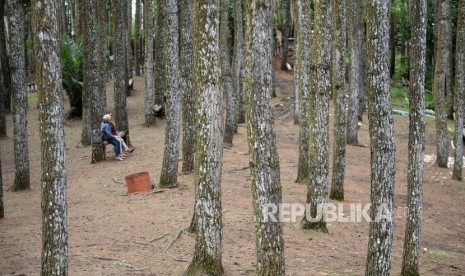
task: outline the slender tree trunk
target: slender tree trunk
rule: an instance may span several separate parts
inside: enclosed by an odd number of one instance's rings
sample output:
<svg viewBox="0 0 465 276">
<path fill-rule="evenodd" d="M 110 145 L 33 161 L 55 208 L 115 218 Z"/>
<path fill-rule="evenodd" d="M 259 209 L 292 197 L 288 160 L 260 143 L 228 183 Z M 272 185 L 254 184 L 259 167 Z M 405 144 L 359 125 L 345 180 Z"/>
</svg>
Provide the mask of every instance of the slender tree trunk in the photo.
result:
<svg viewBox="0 0 465 276">
<path fill-rule="evenodd" d="M 140 61 L 141 61 L 140 57 L 141 57 L 140 45 L 141 35 L 140 37 L 141 21 L 141 2 L 140 0 L 136 0 L 135 4 L 135 41 L 134 46 L 135 44 L 134 51 L 134 56 L 135 72 L 136 76 L 140 76 L 141 75 L 140 68 Z"/>
<path fill-rule="evenodd" d="M 0 219 L 3 219 L 4 217 L 4 211 L 3 194 L 3 180 L 1 164 L 1 156 L 0 159 Z M 0 150 L 1 152 L 1 148 Z"/>
<path fill-rule="evenodd" d="M 391 79 L 394 76 L 395 72 L 395 65 L 396 47 L 397 41 L 396 36 L 397 28 L 396 19 L 394 14 L 391 10 L 390 15 L 390 50 L 389 54 L 390 66 L 390 75 Z M 397 1 L 393 0 L 389 0 L 391 1 L 391 7 L 395 7 Z"/>
<path fill-rule="evenodd" d="M 456 146 L 455 151 L 455 159 L 452 179 L 462 180 L 463 156 L 463 133 L 465 96 L 465 5 L 463 0 L 460 0 L 458 8 L 457 30 L 456 43 L 456 54 L 455 59 L 456 65 L 455 90 L 455 108 L 456 112 L 455 117 L 455 127 L 456 131 L 455 138 L 455 142 Z"/>
<path fill-rule="evenodd" d="M 99 59 L 100 63 L 99 76 L 100 80 L 98 84 L 99 84 L 99 88 L 102 93 L 98 94 L 101 98 L 102 110 L 105 111 L 107 110 L 106 85 L 108 76 L 108 69 L 107 62 L 109 54 L 108 49 L 107 37 L 108 33 L 108 11 L 107 0 L 97 0 L 98 5 L 97 16 L 99 36 Z M 101 119 L 99 115 L 99 120 Z"/>
<path fill-rule="evenodd" d="M 9 34 L 10 63 L 12 84 L 11 89 L 13 97 L 13 106 L 14 142 L 15 164 L 15 179 L 11 190 L 16 191 L 30 189 L 30 175 L 29 164 L 27 122 L 27 99 L 25 83 L 26 81 L 25 58 L 25 45 L 23 40 L 25 31 L 25 26 L 24 22 L 25 14 L 24 6 L 20 0 L 9 0 L 7 3 Z"/>
<path fill-rule="evenodd" d="M 221 8 L 220 21 L 220 44 L 221 52 L 222 74 L 222 79 L 223 93 L 227 96 L 226 101 L 226 115 L 224 137 L 224 144 L 232 147 L 234 134 L 237 133 L 237 107 L 238 109 L 237 97 L 235 94 L 231 72 L 231 67 L 229 51 L 228 47 L 229 25 L 228 14 L 229 16 L 229 0 L 221 0 L 220 3 Z"/>
<path fill-rule="evenodd" d="M 349 93 L 350 91 L 349 99 L 347 121 L 347 144 L 356 145 L 358 144 L 358 131 L 359 109 L 361 108 L 360 103 L 359 96 L 362 91 L 361 83 L 363 82 L 362 67 L 363 67 L 362 63 L 363 33 L 364 32 L 363 19 L 359 14 L 363 14 L 363 0 L 355 0 L 353 1 L 349 1 L 348 9 L 349 27 L 349 42 L 350 62 Z"/>
<path fill-rule="evenodd" d="M 307 204 L 310 204 L 310 208 L 306 210 L 306 214 L 301 223 L 301 228 L 327 232 L 325 219 L 326 213 L 326 207 L 328 200 L 328 168 L 329 158 L 328 154 L 329 132 L 329 100 L 331 89 L 331 28 L 332 24 L 331 20 L 332 8 L 329 0 L 318 0 L 314 2 L 315 4 L 315 23 L 314 36 L 312 40 L 312 53 L 310 69 L 310 174 L 307 195 Z"/>
<path fill-rule="evenodd" d="M 42 197 L 41 203 L 42 211 L 42 250 L 41 275 L 68 275 L 68 242 L 67 219 L 67 183 L 66 150 L 64 126 L 62 83 L 58 48 L 57 27 L 54 23 L 56 19 L 56 2 L 49 0 L 34 0 L 32 4 L 35 47 L 34 53 L 38 57 L 36 66 L 39 98 L 39 114 L 41 145 L 41 175 Z"/>
<path fill-rule="evenodd" d="M 180 4 L 180 72 L 181 76 L 180 81 L 180 85 L 182 97 L 182 128 L 183 132 L 182 139 L 182 154 L 183 162 L 181 172 L 191 172 L 194 168 L 194 158 L 195 138 L 196 126 L 195 128 L 196 98 L 193 87 L 194 76 L 192 68 L 194 63 L 193 56 L 193 4 L 191 0 L 182 0 Z"/>
<path fill-rule="evenodd" d="M 244 82 L 243 69 L 244 71 L 243 58 L 243 35 L 242 0 L 234 0 L 234 26 L 235 24 L 234 33 L 234 47 L 233 64 L 232 66 L 234 82 L 235 94 L 237 98 L 236 101 L 238 105 L 237 110 L 237 123 L 245 123 L 246 103 L 245 99 Z"/>
<path fill-rule="evenodd" d="M 344 200 L 344 186 L 346 159 L 346 136 L 347 122 L 346 118 L 347 110 L 345 96 L 345 60 L 346 28 L 345 17 L 346 19 L 345 4 L 345 0 L 333 0 L 333 18 L 334 22 L 333 29 L 332 68 L 332 93 L 334 96 L 334 104 L 335 108 L 334 115 L 334 135 L 332 179 L 330 193 L 330 198 L 337 200 Z"/>
<path fill-rule="evenodd" d="M 405 233 L 403 258 L 402 267 L 402 275 L 420 275 L 419 268 L 419 262 L 421 227 L 423 208 L 423 161 L 425 146 L 425 117 L 424 119 L 425 105 L 424 86 L 425 80 L 426 60 L 425 56 L 426 50 L 426 23 L 427 17 L 426 10 L 426 0 L 412 1 L 410 7 L 412 30 L 411 29 L 410 65 L 410 82 L 409 101 L 410 105 L 409 120 L 409 142 L 408 147 L 409 151 L 408 160 L 408 191 L 407 198 L 408 214 Z M 462 134 L 460 131 L 460 143 L 462 140 Z"/>
<path fill-rule="evenodd" d="M 0 138 L 6 137 L 7 133 L 6 126 L 6 120 L 5 111 L 3 103 L 5 95 L 4 91 L 3 80 L 2 76 L 1 76 L 3 68 L 0 65 Z"/>
<path fill-rule="evenodd" d="M 223 147 L 223 96 L 219 80 L 221 76 L 219 37 L 220 6 L 219 1 L 198 0 L 194 2 L 193 10 L 194 14 L 194 60 L 195 80 L 194 84 L 195 94 L 199 95 L 197 123 L 198 133 L 196 137 L 195 179 L 194 184 L 196 188 L 196 203 L 195 211 L 197 220 L 196 243 L 193 259 L 187 270 L 186 275 L 223 275 L 222 256 L 222 217 L 221 194 L 221 182 Z"/>
<path fill-rule="evenodd" d="M 274 54 L 272 39 L 273 35 L 272 28 L 272 2 L 264 0 L 247 0 L 246 14 L 247 18 L 245 64 L 251 74 L 246 74 L 247 112 L 247 122 L 250 170 L 251 174 L 255 227 L 257 264 L 256 265 L 257 275 L 285 275 L 284 245 L 282 224 L 279 220 L 275 221 L 269 219 L 268 215 L 264 211 L 269 205 L 278 209 L 282 201 L 282 193 L 280 179 L 280 169 L 273 125 L 273 118 L 271 104 L 271 97 L 274 86 L 274 64 L 273 60 Z M 276 219 L 280 217 L 280 211 L 274 214 Z"/>
<path fill-rule="evenodd" d="M 435 103 L 437 146 L 437 163 L 439 167 L 447 168 L 448 156 L 448 145 L 447 110 L 446 88 L 447 72 L 448 61 L 450 56 L 448 41 L 450 41 L 451 33 L 451 9 L 449 0 L 441 0 L 439 4 L 438 19 L 438 23 L 437 52 L 435 60 L 435 67 L 433 89 Z"/>
<path fill-rule="evenodd" d="M 181 113 L 180 107 L 179 76 L 180 78 L 179 68 L 179 46 L 177 6 L 176 0 L 166 0 L 166 7 L 169 12 L 164 19 L 167 27 L 167 39 L 165 60 L 165 64 L 170 65 L 165 67 L 166 85 L 166 113 L 167 117 L 165 133 L 165 143 L 163 161 L 160 179 L 159 187 L 173 187 L 177 185 L 178 164 L 179 156 L 180 128 Z"/>
<path fill-rule="evenodd" d="M 389 275 L 391 267 L 393 234 L 393 200 L 395 177 L 395 147 L 390 99 L 390 86 L 388 57 L 389 47 L 389 2 L 384 0 L 372 0 L 367 2 L 367 84 L 369 127 L 371 152 L 371 207 L 370 212 L 372 220 L 370 223 L 368 249 L 365 275 Z"/>
<path fill-rule="evenodd" d="M 9 61 L 7 53 L 7 40 L 5 26 L 5 21 L 0 19 L 0 63 L 2 68 L 3 84 L 3 92 L 1 96 L 2 98 L 2 104 L 4 108 L 4 113 L 9 113 L 11 110 L 11 98 L 12 94 L 11 89 L 11 75 Z M 5 13 L 5 0 L 0 0 L 0 18 L 4 19 Z"/>
<path fill-rule="evenodd" d="M 126 26 L 125 40 L 126 46 L 125 54 L 127 61 L 126 63 L 127 67 L 127 73 L 128 79 L 132 78 L 133 74 L 133 57 L 134 53 L 133 49 L 132 32 L 132 1 L 127 1 L 125 13 L 127 17 L 126 18 L 127 25 Z M 128 88 L 125 95 L 130 96 L 131 91 Z"/>
<path fill-rule="evenodd" d="M 144 0 L 144 18 L 145 30 L 144 28 L 146 44 L 145 45 L 145 126 L 148 127 L 154 126 L 156 121 L 155 117 L 155 113 L 153 109 L 154 101 L 154 61 L 153 57 L 154 35 L 153 9 L 154 5 L 154 0 Z"/>
<path fill-rule="evenodd" d="M 74 0 L 74 37 L 75 39 L 79 37 L 82 33 L 83 28 L 82 11 L 82 4 L 83 0 Z"/>
<path fill-rule="evenodd" d="M 167 11 L 163 0 L 157 0 L 157 27 L 156 25 L 157 33 L 155 43 L 155 48 L 156 50 L 154 56 L 155 75 L 154 92 L 154 96 L 155 104 L 165 106 L 164 99 L 166 89 L 165 86 L 165 75 L 164 66 L 165 68 L 164 60 L 166 40 L 166 32 L 167 26 L 163 24 L 165 24 L 165 18 Z"/>
<path fill-rule="evenodd" d="M 114 105 L 115 121 L 117 128 L 127 130 L 125 138 L 126 144 L 130 147 L 129 129 L 126 98 L 128 89 L 127 86 L 128 81 L 127 70 L 126 41 L 127 43 L 127 1 L 123 0 L 113 0 L 114 32 L 114 60 L 113 64 L 114 76 Z"/>
<path fill-rule="evenodd" d="M 301 0 L 297 0 L 294 7 L 295 13 L 295 25 L 294 29 L 295 35 L 294 43 L 295 47 L 294 72 L 294 123 L 295 125 L 299 124 L 300 120 L 300 100 L 301 82 L 302 66 L 301 68 L 302 58 L 302 43 L 301 27 L 302 7 Z"/>
<path fill-rule="evenodd" d="M 300 0 L 301 8 L 299 23 L 299 32 L 298 43 L 300 44 L 298 54 L 298 62 L 297 60 L 298 67 L 294 69 L 299 71 L 298 76 L 299 98 L 300 96 L 299 107 L 300 120 L 299 131 L 299 156 L 297 176 L 296 182 L 301 183 L 308 183 L 310 170 L 310 121 L 309 117 L 310 113 L 310 96 L 309 85 L 310 81 L 311 49 L 312 38 L 311 35 L 311 1 L 307 0 Z"/>
<path fill-rule="evenodd" d="M 284 2 L 285 21 L 283 31 L 283 42 L 281 62 L 281 70 L 287 70 L 288 56 L 289 43 L 289 39 L 291 31 L 291 8 L 290 10 L 291 4 L 291 0 L 283 0 Z"/>
</svg>

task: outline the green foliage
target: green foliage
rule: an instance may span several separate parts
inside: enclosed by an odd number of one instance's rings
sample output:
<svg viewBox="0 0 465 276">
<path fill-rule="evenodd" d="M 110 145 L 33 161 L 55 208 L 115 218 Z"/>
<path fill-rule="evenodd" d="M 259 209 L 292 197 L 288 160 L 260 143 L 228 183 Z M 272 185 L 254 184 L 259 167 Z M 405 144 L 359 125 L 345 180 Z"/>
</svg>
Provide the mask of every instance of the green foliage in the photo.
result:
<svg viewBox="0 0 465 276">
<path fill-rule="evenodd" d="M 68 115 L 80 117 L 82 114 L 82 100 L 83 78 L 83 52 L 82 39 L 79 39 L 75 42 L 72 38 L 65 36 L 61 39 L 60 46 L 60 55 L 63 87 L 69 98 L 72 112 Z"/>
</svg>

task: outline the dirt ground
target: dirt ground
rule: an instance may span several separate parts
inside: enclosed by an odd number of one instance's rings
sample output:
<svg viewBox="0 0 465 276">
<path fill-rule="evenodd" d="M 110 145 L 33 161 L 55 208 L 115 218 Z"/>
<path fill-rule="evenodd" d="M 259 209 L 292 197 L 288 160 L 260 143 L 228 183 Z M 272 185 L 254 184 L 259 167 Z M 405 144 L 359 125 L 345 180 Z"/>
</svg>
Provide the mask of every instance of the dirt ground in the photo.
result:
<svg viewBox="0 0 465 276">
<path fill-rule="evenodd" d="M 190 223 L 194 203 L 193 174 L 180 174 L 178 187 L 157 193 L 127 194 L 124 176 L 134 173 L 148 171 L 153 182 L 158 182 L 163 154 L 164 132 L 164 120 L 159 120 L 154 128 L 144 128 L 144 82 L 142 77 L 135 77 L 135 91 L 127 100 L 132 143 L 136 148 L 135 152 L 122 162 L 113 159 L 95 164 L 90 164 L 91 147 L 79 147 L 81 121 L 66 122 L 68 185 L 69 275 L 181 275 L 190 264 L 196 237 L 183 231 Z M 5 218 L 0 221 L 0 275 L 38 275 L 40 270 L 41 240 L 40 175 L 40 151 L 37 107 L 33 99 L 29 104 L 29 148 L 32 190 L 16 193 L 7 191 L 14 181 L 14 165 L 12 115 L 7 115 L 9 136 L 0 141 L 4 184 Z M 424 189 L 424 211 L 421 246 L 420 266 L 422 275 L 465 275 L 465 215 L 465 183 L 450 180 L 451 169 L 440 169 L 428 162 L 425 166 Z M 286 275 L 364 275 L 368 233 L 368 222 L 332 222 L 328 224 L 329 234 L 299 230 L 300 216 L 296 221 L 284 224 Z M 245 125 L 240 125 L 232 148 L 224 148 L 222 190 L 224 235 L 223 263 L 226 275 L 255 275 L 255 259 L 254 230 Z M 276 76 L 278 97 L 273 100 L 283 191 L 283 202 L 305 204 L 307 186 L 295 183 L 298 158 L 298 126 L 293 124 L 292 108 L 293 98 L 292 75 L 278 71 Z M 337 211 L 350 217 L 350 205 L 358 204 L 362 206 L 370 202 L 370 155 L 367 119 L 366 114 L 359 133 L 360 147 L 348 146 L 344 208 Z M 400 275 L 406 214 L 408 117 L 394 116 L 397 147 L 395 201 L 396 206 L 393 252 L 392 275 Z M 433 119 L 427 118 L 426 154 L 435 154 Z M 107 146 L 107 156 L 114 157 L 113 147 Z M 108 99 L 111 108 L 112 90 L 109 82 Z"/>
</svg>

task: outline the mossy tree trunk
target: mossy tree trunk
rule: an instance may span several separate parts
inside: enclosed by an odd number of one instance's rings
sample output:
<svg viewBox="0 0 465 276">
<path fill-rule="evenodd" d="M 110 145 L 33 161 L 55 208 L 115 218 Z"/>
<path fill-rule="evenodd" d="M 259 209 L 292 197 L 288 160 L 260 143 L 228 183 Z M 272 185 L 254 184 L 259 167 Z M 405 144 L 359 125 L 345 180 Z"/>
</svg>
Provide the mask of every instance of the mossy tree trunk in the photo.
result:
<svg viewBox="0 0 465 276">
<path fill-rule="evenodd" d="M 114 61 L 113 65 L 114 85 L 114 114 L 115 123 L 118 129 L 127 130 L 125 138 L 126 144 L 130 146 L 129 128 L 127 110 L 127 103 L 126 98 L 128 78 L 127 71 L 126 41 L 127 37 L 127 1 L 123 0 L 115 0 L 113 2 L 114 32 Z"/>
<path fill-rule="evenodd" d="M 223 275 L 222 256 L 222 216 L 221 193 L 221 182 L 223 147 L 223 129 L 224 125 L 223 106 L 223 96 L 221 86 L 221 72 L 219 36 L 220 5 L 218 1 L 199 0 L 194 2 L 193 10 L 194 14 L 194 64 L 195 76 L 194 84 L 195 94 L 199 96 L 198 103 L 197 127 L 198 131 L 196 138 L 195 178 L 194 183 L 196 194 L 195 214 L 196 220 L 196 244 L 193 258 L 187 270 L 185 275 Z"/>
<path fill-rule="evenodd" d="M 436 116 L 436 130 L 437 162 L 438 166 L 445 168 L 447 167 L 448 157 L 448 147 L 449 143 L 448 139 L 447 116 L 447 100 L 446 89 L 450 91 L 450 88 L 446 87 L 448 66 L 449 64 L 450 47 L 449 43 L 451 39 L 451 8 L 449 0 L 440 0 L 438 7 L 438 29 L 436 53 L 435 58 L 435 65 L 433 87 L 435 112 Z"/>
<path fill-rule="evenodd" d="M 56 1 L 47 0 L 32 1 L 34 44 L 34 53 L 37 58 L 36 68 L 39 98 L 39 114 L 41 149 L 41 177 L 42 197 L 41 201 L 42 213 L 42 248 L 41 275 L 68 275 L 68 241 L 67 218 L 67 183 L 66 150 L 64 125 L 62 84 L 59 53 L 58 34 L 56 19 Z"/>
<path fill-rule="evenodd" d="M 408 158 L 408 174 L 407 178 L 408 190 L 407 198 L 408 214 L 406 222 L 402 268 L 402 275 L 406 276 L 415 275 L 420 275 L 419 268 L 420 239 L 421 235 L 421 228 L 423 209 L 423 161 L 425 146 L 425 98 L 424 93 L 426 53 L 426 0 L 412 1 L 410 8 L 411 23 L 410 64 L 410 82 L 411 84 L 409 94 L 409 138 L 408 147 L 409 151 Z M 460 130 L 460 144 L 462 140 L 462 133 Z"/>
<path fill-rule="evenodd" d="M 365 275 L 389 275 L 391 267 L 393 234 L 393 200 L 395 177 L 395 146 L 393 128 L 393 120 L 391 112 L 389 66 L 389 2 L 384 0 L 372 0 L 367 2 L 367 94 L 371 157 L 371 206 L 370 213 L 372 220 L 370 224 L 366 268 Z"/>
<path fill-rule="evenodd" d="M 167 117 L 165 131 L 165 140 L 163 161 L 160 178 L 160 187 L 173 187 L 177 185 L 180 135 L 180 131 L 181 119 L 179 81 L 180 74 L 179 69 L 179 46 L 177 6 L 176 0 L 165 0 L 166 6 L 169 12 L 164 19 L 166 23 L 164 24 L 167 28 L 166 46 L 166 53 L 164 57 L 164 63 L 170 66 L 165 66 L 166 106 L 166 113 Z"/>
<path fill-rule="evenodd" d="M 24 40 L 25 26 L 24 22 L 25 14 L 25 6 L 22 0 L 8 0 L 7 5 L 9 32 L 9 43 L 10 57 L 9 62 L 11 73 L 11 90 L 13 98 L 13 107 L 14 143 L 15 165 L 15 179 L 11 190 L 16 191 L 30 189 L 30 178 L 27 123 L 27 95 L 26 90 L 25 47 Z"/>
<path fill-rule="evenodd" d="M 332 67 L 332 74 L 331 78 L 332 86 L 332 92 L 334 99 L 334 123 L 333 160 L 332 177 L 330 193 L 330 198 L 337 200 L 344 200 L 344 188 L 346 157 L 346 149 L 347 111 L 345 84 L 345 65 L 346 23 L 345 0 L 333 0 L 333 18 L 334 22 L 333 29 Z"/>
<path fill-rule="evenodd" d="M 310 136 L 310 123 L 309 119 L 310 111 L 309 85 L 310 81 L 309 74 L 310 74 L 311 54 L 311 45 L 312 41 L 311 30 L 311 1 L 307 0 L 300 0 L 301 12 L 299 12 L 298 41 L 299 47 L 296 64 L 299 64 L 295 68 L 296 72 L 298 70 L 297 84 L 299 91 L 299 112 L 300 116 L 299 129 L 299 154 L 297 176 L 296 182 L 301 183 L 308 183 L 310 166 L 310 154 L 309 150 Z"/>
<path fill-rule="evenodd" d="M 180 81 L 180 85 L 182 100 L 182 160 L 183 158 L 181 172 L 191 172 L 194 168 L 194 159 L 195 135 L 196 129 L 195 125 L 196 105 L 196 96 L 193 87 L 194 76 L 192 68 L 194 63 L 193 58 L 193 2 L 190 0 L 182 0 L 180 4 L 180 21 L 180 72 L 181 76 Z"/>
<path fill-rule="evenodd" d="M 456 131 L 455 136 L 455 142 L 456 146 L 455 151 L 455 159 L 453 171 L 453 179 L 462 180 L 463 154 L 463 127 L 464 123 L 463 118 L 465 112 L 464 108 L 465 102 L 465 78 L 464 80 L 465 72 L 465 5 L 463 0 L 459 1 L 457 25 L 456 47 L 455 56 L 456 67 L 455 74 L 456 74 L 455 81 L 455 127 Z"/>
<path fill-rule="evenodd" d="M 326 207 L 328 200 L 328 183 L 329 173 L 328 169 L 329 159 L 328 153 L 329 135 L 329 101 L 331 89 L 331 40 L 332 24 L 331 20 L 332 8 L 329 0 L 318 0 L 314 2 L 315 4 L 315 19 L 312 43 L 310 73 L 310 148 L 310 169 L 307 196 L 307 203 L 311 206 L 305 210 L 306 215 L 301 222 L 301 228 L 327 232 L 325 217 L 326 215 Z"/>
<path fill-rule="evenodd" d="M 154 20 L 153 16 L 154 12 L 154 0 L 144 0 L 144 20 L 145 30 L 144 28 L 145 36 L 145 126 L 148 127 L 154 126 L 156 122 L 154 108 L 153 110 L 154 100 L 154 61 L 153 57 L 154 41 Z"/>
<path fill-rule="evenodd" d="M 280 215 L 279 207 L 282 202 L 282 190 L 280 180 L 280 173 L 279 158 L 276 145 L 276 137 L 273 127 L 273 117 L 271 103 L 271 98 L 274 87 L 274 64 L 273 60 L 274 54 L 273 46 L 272 15 L 272 2 L 265 0 L 246 0 L 246 13 L 245 66 L 250 74 L 246 74 L 247 116 L 247 124 L 249 156 L 249 165 L 251 174 L 255 230 L 256 258 L 256 275 L 285 275 L 284 243 L 282 222 L 279 221 Z M 268 217 L 265 211 L 270 204 L 278 210 L 274 217 L 279 219 L 274 221 Z"/>
<path fill-rule="evenodd" d="M 222 80 L 223 92 L 226 96 L 226 115 L 224 137 L 224 144 L 232 147 L 234 134 L 237 133 L 237 110 L 238 106 L 237 102 L 237 98 L 233 84 L 233 79 L 231 73 L 231 66 L 228 45 L 228 38 L 230 33 L 228 15 L 229 17 L 229 0 L 221 0 L 220 3 L 221 8 L 220 21 L 220 46 L 221 50 Z"/>
<path fill-rule="evenodd" d="M 358 144 L 358 122 L 359 116 L 360 102 L 359 98 L 361 93 L 362 86 L 361 85 L 364 80 L 362 76 L 363 58 L 362 59 L 364 24 L 363 17 L 358 15 L 363 14 L 363 0 L 348 1 L 348 10 L 347 15 L 348 21 L 349 39 L 348 44 L 350 55 L 349 89 L 349 98 L 347 120 L 347 144 L 356 145 Z"/>
</svg>

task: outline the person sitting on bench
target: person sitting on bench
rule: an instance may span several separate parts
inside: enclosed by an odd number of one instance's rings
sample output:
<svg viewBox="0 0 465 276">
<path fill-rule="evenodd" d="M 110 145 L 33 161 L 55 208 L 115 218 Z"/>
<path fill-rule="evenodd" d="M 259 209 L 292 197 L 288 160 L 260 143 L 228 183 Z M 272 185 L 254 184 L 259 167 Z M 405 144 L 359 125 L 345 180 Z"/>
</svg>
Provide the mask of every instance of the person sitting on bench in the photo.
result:
<svg viewBox="0 0 465 276">
<path fill-rule="evenodd" d="M 111 128 L 111 132 L 113 136 L 114 136 L 120 141 L 121 145 L 121 152 L 123 152 L 123 148 L 125 152 L 126 153 L 122 153 L 122 155 L 125 156 L 125 154 L 132 153 L 135 149 L 134 147 L 130 148 L 128 147 L 123 138 L 126 134 L 126 131 L 118 131 L 117 132 L 116 127 L 112 119 L 111 114 L 106 114 L 110 116 L 110 121 L 109 121 Z"/>
<path fill-rule="evenodd" d="M 121 152 L 121 143 L 119 139 L 117 138 L 118 136 L 113 135 L 111 131 L 111 126 L 110 122 L 111 120 L 111 115 L 109 114 L 105 114 L 102 119 L 102 122 L 100 127 L 102 136 L 102 140 L 107 142 L 113 145 L 115 153 L 116 160 L 123 161 L 124 157 Z"/>
</svg>

